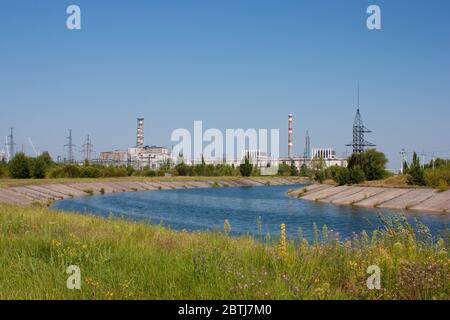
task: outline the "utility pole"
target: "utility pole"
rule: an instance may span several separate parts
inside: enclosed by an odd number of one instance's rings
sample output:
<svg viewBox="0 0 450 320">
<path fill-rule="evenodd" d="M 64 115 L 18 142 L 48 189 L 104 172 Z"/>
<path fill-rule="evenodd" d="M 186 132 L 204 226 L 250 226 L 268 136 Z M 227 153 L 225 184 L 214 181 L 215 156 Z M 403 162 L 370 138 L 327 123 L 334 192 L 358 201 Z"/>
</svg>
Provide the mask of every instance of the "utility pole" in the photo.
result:
<svg viewBox="0 0 450 320">
<path fill-rule="evenodd" d="M 74 153 L 74 148 L 75 146 L 72 141 L 72 129 L 69 129 L 69 135 L 66 139 L 68 140 L 68 143 L 64 146 L 68 148 L 68 161 L 69 163 L 73 163 L 75 162 Z"/>
</svg>

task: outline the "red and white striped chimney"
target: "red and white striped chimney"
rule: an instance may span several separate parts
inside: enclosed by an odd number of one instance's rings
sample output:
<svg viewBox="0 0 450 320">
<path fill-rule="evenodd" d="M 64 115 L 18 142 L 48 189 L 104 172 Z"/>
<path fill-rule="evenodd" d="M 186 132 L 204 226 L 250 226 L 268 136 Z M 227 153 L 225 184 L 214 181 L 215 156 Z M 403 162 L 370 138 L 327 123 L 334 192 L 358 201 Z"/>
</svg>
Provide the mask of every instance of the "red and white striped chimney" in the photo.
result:
<svg viewBox="0 0 450 320">
<path fill-rule="evenodd" d="M 291 160 L 293 157 L 293 116 L 291 112 L 288 117 L 288 156 Z"/>
<path fill-rule="evenodd" d="M 137 132 L 136 143 L 136 147 L 143 147 L 144 145 L 144 118 L 137 118 Z"/>
</svg>

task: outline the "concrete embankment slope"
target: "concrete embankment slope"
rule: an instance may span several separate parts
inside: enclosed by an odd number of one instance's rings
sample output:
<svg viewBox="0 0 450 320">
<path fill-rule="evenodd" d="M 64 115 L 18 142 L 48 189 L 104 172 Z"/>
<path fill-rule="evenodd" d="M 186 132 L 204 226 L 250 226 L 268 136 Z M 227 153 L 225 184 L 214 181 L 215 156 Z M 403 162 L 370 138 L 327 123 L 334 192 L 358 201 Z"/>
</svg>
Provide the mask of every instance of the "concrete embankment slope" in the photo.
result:
<svg viewBox="0 0 450 320">
<path fill-rule="evenodd" d="M 125 192 L 133 192 L 151 190 L 184 189 L 218 187 L 236 187 L 253 186 L 276 185 L 285 185 L 305 183 L 305 180 L 300 178 L 269 178 L 261 177 L 259 178 L 241 178 L 217 180 L 218 179 L 204 180 L 197 180 L 169 181 L 159 181 L 154 179 L 147 181 L 129 181 L 107 182 L 99 182 L 52 184 L 30 185 L 11 187 L 4 189 L 0 189 L 0 202 L 21 205 L 30 205 L 36 203 L 48 203 L 57 200 L 100 194 L 105 194 Z"/>
<path fill-rule="evenodd" d="M 324 203 L 330 203 L 338 205 L 351 205 L 360 207 L 381 208 L 404 210 L 411 210 L 427 212 L 446 213 L 450 213 L 450 191 L 441 192 L 431 189 L 384 188 L 348 186 L 334 186 L 318 184 L 314 184 L 303 188 L 289 192 L 289 195 L 302 199 Z"/>
</svg>

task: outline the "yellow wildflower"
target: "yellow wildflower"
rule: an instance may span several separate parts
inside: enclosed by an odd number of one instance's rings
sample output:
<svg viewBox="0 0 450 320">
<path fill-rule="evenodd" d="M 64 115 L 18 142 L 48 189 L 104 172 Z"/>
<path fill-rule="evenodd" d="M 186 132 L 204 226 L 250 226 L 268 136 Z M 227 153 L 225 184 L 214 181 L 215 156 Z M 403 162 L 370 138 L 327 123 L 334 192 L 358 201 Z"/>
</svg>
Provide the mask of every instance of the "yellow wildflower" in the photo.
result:
<svg viewBox="0 0 450 320">
<path fill-rule="evenodd" d="M 281 224 L 281 230 L 280 241 L 278 250 L 280 257 L 284 259 L 286 256 L 286 237 L 285 228 L 285 224 Z"/>
</svg>

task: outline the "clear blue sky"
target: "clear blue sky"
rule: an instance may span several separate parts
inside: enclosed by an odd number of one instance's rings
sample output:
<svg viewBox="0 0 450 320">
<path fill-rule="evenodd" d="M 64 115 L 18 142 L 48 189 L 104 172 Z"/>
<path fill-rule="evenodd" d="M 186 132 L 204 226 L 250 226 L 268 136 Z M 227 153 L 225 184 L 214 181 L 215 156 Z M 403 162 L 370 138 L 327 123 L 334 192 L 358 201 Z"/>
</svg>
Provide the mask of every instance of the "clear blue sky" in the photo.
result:
<svg viewBox="0 0 450 320">
<path fill-rule="evenodd" d="M 366 138 L 375 143 L 391 160 L 390 167 L 397 167 L 401 148 L 450 157 L 450 4 L 448 0 L 417 1 L 309 0 L 161 0 L 157 1 L 45 0 L 40 1 L 0 0 L 0 133 L 2 145 L 11 125 L 15 128 L 18 147 L 32 153 L 26 137 L 31 137 L 39 151 L 48 150 L 55 156 L 62 155 L 67 129 L 74 129 L 74 141 L 79 148 L 86 134 L 92 134 L 96 151 L 129 147 L 135 143 L 136 116 L 146 118 L 145 143 L 170 146 L 170 133 L 177 128 L 192 128 L 192 120 L 203 120 L 205 128 L 281 128 L 281 154 L 287 153 L 287 113 L 292 112 L 295 117 L 294 152 L 303 153 L 305 130 L 310 130 L 312 147 L 333 147 L 341 154 L 346 151 L 345 144 L 351 141 L 353 119 L 356 107 L 356 85 L 361 84 L 361 110 L 367 127 L 375 132 Z M 66 7 L 71 4 L 80 5 L 82 12 L 82 31 L 66 30 Z M 382 8 L 382 31 L 371 31 L 366 28 L 366 9 L 370 3 Z"/>
</svg>

